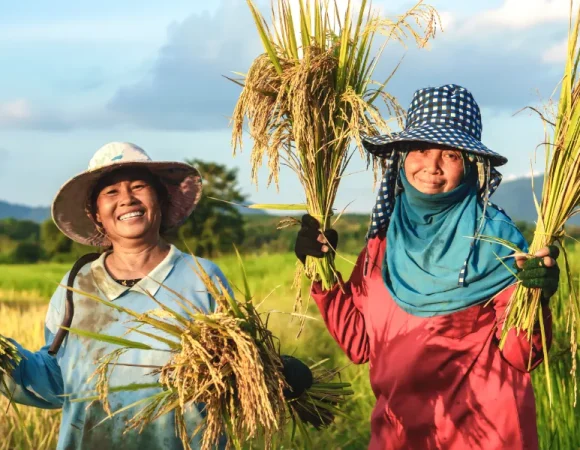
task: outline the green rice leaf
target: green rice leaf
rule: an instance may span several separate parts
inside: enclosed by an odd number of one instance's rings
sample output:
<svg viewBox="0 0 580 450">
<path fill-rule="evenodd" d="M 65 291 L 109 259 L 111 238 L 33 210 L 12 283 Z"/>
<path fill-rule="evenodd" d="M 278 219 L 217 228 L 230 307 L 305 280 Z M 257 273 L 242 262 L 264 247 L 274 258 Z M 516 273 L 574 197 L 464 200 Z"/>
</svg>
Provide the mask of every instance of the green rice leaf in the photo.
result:
<svg viewBox="0 0 580 450">
<path fill-rule="evenodd" d="M 60 327 L 79 336 L 91 339 L 127 348 L 147 350 L 155 350 L 154 348 L 148 345 L 143 343 L 122 338 L 99 333 L 92 332 L 75 328 Z"/>
<path fill-rule="evenodd" d="M 122 408 L 114 412 L 110 415 L 105 418 L 95 425 L 93 428 L 95 428 L 99 426 L 108 420 L 115 416 L 135 407 L 145 403 L 153 402 L 157 400 L 168 396 L 172 394 L 171 391 L 162 391 L 157 394 L 141 399 Z"/>
<path fill-rule="evenodd" d="M 137 327 L 133 327 L 135 328 L 131 328 L 132 331 L 138 333 L 156 340 L 167 345 L 173 350 L 178 350 L 181 348 L 181 344 L 178 342 L 173 341 L 169 339 L 164 338 L 156 334 L 146 332 L 142 330 Z"/>
<path fill-rule="evenodd" d="M 128 391 L 137 391 L 145 389 L 158 388 L 164 387 L 159 383 L 141 383 L 143 384 L 135 383 L 130 384 L 121 386 L 109 387 L 108 390 L 110 393 Z M 70 403 L 86 403 L 100 400 L 99 394 L 93 396 L 89 396 L 87 397 L 70 399 Z"/>
<path fill-rule="evenodd" d="M 236 253 L 238 261 L 238 264 L 240 268 L 244 285 L 244 297 L 246 302 L 249 303 L 252 301 L 252 296 L 251 291 L 249 285 L 247 274 L 240 254 L 236 246 L 234 244 L 234 249 Z"/>
<path fill-rule="evenodd" d="M 546 381 L 548 389 L 548 394 L 550 407 L 552 406 L 553 398 L 551 378 L 550 373 L 548 353 L 548 347 L 546 337 L 546 332 L 544 323 L 543 314 L 540 305 L 539 307 L 540 310 L 538 315 L 539 319 L 540 328 L 542 343 L 544 358 L 544 365 L 545 369 Z"/>
<path fill-rule="evenodd" d="M 498 244 L 507 248 L 519 254 L 527 254 L 515 244 L 506 240 L 493 236 L 481 235 L 476 236 L 464 236 L 470 239 L 479 240 L 490 243 L 494 244 Z"/>
<path fill-rule="evenodd" d="M 251 209 L 272 210 L 297 211 L 307 211 L 308 209 L 307 204 L 254 204 L 246 206 Z"/>
<path fill-rule="evenodd" d="M 143 293 L 149 297 L 153 301 L 164 311 L 171 315 L 173 318 L 182 324 L 187 325 L 189 322 L 187 318 L 181 314 L 170 308 L 166 305 L 159 301 L 150 293 L 147 290 L 143 289 Z"/>
<path fill-rule="evenodd" d="M 283 71 L 282 70 L 279 60 L 274 49 L 274 45 L 270 38 L 267 28 L 260 14 L 254 4 L 252 0 L 247 0 L 248 6 L 249 6 L 257 28 L 259 33 L 260 38 L 265 49 L 272 63 L 276 69 L 279 74 Z"/>
</svg>

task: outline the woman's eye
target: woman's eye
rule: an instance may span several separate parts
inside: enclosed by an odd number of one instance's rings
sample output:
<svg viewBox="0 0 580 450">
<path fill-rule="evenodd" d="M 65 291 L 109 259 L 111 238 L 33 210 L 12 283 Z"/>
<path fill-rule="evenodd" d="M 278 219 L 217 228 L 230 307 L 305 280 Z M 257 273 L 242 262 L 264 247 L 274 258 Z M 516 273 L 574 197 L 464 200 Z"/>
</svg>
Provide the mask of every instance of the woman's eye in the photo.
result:
<svg viewBox="0 0 580 450">
<path fill-rule="evenodd" d="M 117 193 L 117 190 L 116 189 L 113 189 L 105 191 L 105 194 L 108 195 L 113 195 Z"/>
</svg>

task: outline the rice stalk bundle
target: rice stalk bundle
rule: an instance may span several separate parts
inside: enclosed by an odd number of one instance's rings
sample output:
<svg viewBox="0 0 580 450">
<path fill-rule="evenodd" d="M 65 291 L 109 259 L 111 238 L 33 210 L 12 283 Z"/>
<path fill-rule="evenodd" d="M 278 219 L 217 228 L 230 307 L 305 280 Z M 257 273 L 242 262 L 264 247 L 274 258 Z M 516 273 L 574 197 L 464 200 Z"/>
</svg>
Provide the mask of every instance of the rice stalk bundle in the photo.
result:
<svg viewBox="0 0 580 450">
<path fill-rule="evenodd" d="M 20 363 L 21 357 L 15 345 L 10 341 L 1 336 L 0 337 L 0 382 L 3 382 L 5 376 L 9 376 L 14 368 Z"/>
<path fill-rule="evenodd" d="M 174 311 L 151 297 L 160 308 L 141 314 L 86 293 L 81 294 L 132 316 L 131 331 L 150 337 L 167 346 L 171 354 L 166 365 L 152 368 L 150 373 L 159 377 L 158 383 L 110 387 L 108 380 L 121 355 L 129 349 L 156 350 L 151 346 L 135 341 L 74 329 L 69 330 L 81 336 L 119 345 L 119 349 L 102 358 L 94 375 L 97 379 L 95 396 L 71 400 L 76 402 L 100 401 L 109 418 L 129 408 L 111 412 L 107 399 L 110 392 L 158 387 L 161 391 L 130 406 L 144 405 L 127 423 L 127 430 L 135 429 L 141 431 L 154 420 L 170 412 L 175 412 L 176 431 L 185 448 L 189 449 L 192 436 L 187 433 L 185 411 L 195 404 L 203 404 L 205 419 L 192 434 L 202 433 L 202 449 L 211 449 L 220 442 L 221 436 L 227 436 L 228 448 L 241 448 L 244 442 L 261 439 L 269 449 L 277 437 L 282 437 L 287 424 L 291 422 L 303 435 L 305 442 L 309 441 L 306 424 L 310 423 L 319 428 L 329 425 L 337 414 L 342 414 L 340 406 L 352 392 L 348 383 L 336 383 L 332 381 L 339 371 L 326 371 L 318 367 L 314 368 L 314 384 L 297 399 L 286 399 L 284 393 L 289 387 L 284 378 L 284 365 L 273 335 L 267 328 L 253 303 L 243 268 L 245 292 L 243 301 L 238 301 L 226 290 L 221 281 L 212 279 L 196 261 L 195 271 L 216 303 L 216 311 L 210 314 L 201 313 L 189 300 L 172 290 L 184 312 Z M 145 324 L 169 338 L 141 330 Z"/>
<path fill-rule="evenodd" d="M 440 20 L 435 9 L 420 2 L 394 20 L 383 18 L 371 10 L 370 2 L 362 0 L 356 14 L 353 2 L 348 0 L 345 11 L 341 12 L 336 2 L 325 0 L 300 0 L 297 13 L 291 9 L 292 0 L 277 0 L 272 2 L 272 23 L 270 27 L 252 0 L 247 0 L 265 51 L 255 59 L 242 80 L 232 80 L 243 87 L 232 116 L 232 145 L 235 153 L 241 149 L 245 121 L 253 144 L 251 159 L 253 181 L 257 184 L 258 172 L 264 158 L 268 160 L 269 186 L 273 181 L 278 188 L 280 165 L 286 165 L 296 174 L 304 190 L 306 203 L 303 207 L 320 222 L 322 232 L 330 227 L 337 190 L 349 162 L 355 153 L 354 143 L 364 159 L 360 136 L 391 132 L 389 124 L 380 114 L 379 103 L 384 105 L 388 114 L 396 119 L 399 126 L 404 113 L 396 99 L 384 90 L 395 71 L 382 83 L 373 81 L 373 72 L 386 45 L 393 40 L 402 44 L 409 38 L 422 48 L 434 34 Z M 307 257 L 305 272 L 310 279 L 319 280 L 325 289 L 330 289 L 336 281 L 334 255 L 330 252 L 322 259 Z M 375 45 L 377 34 L 385 37 L 382 45 Z"/>
<path fill-rule="evenodd" d="M 10 405 L 14 412 L 18 425 L 23 431 L 23 435 L 29 444 L 32 442 L 31 432 L 24 427 L 24 419 L 19 409 L 12 401 L 13 390 L 11 391 L 6 381 L 6 377 L 11 377 L 12 371 L 18 366 L 22 359 L 22 356 L 15 345 L 9 340 L 0 335 L 0 388 L 7 397 Z"/>
<path fill-rule="evenodd" d="M 567 274 L 570 295 L 567 305 L 563 305 L 562 311 L 567 311 L 573 362 L 572 376 L 576 379 L 577 338 L 580 332 L 580 302 L 563 241 L 566 236 L 565 227 L 568 220 L 580 211 L 580 85 L 577 71 L 580 55 L 578 44 L 578 35 L 580 23 L 580 8 L 573 21 L 571 3 L 570 14 L 570 23 L 566 63 L 556 112 L 552 111 L 553 120 L 540 113 L 546 131 L 545 146 L 546 170 L 544 176 L 541 202 L 534 197 L 538 214 L 536 227 L 529 251 L 530 256 L 545 246 L 559 243 L 563 251 L 564 269 Z M 525 333 L 531 339 L 535 326 L 540 326 L 544 348 L 544 355 L 547 384 L 551 403 L 552 395 L 545 329 L 541 312 L 541 289 L 527 289 L 519 283 L 507 307 L 500 345 L 503 349 L 508 332 L 513 329 Z"/>
</svg>

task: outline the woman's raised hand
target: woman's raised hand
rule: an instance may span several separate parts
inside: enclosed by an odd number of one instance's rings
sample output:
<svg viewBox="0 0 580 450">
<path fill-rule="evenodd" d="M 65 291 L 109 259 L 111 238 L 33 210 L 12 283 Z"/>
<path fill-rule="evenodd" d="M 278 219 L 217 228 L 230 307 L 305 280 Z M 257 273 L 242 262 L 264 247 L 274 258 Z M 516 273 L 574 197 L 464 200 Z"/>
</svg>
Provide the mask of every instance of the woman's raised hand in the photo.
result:
<svg viewBox="0 0 580 450">
<path fill-rule="evenodd" d="M 544 301 L 547 302 L 554 294 L 558 288 L 560 270 L 558 266 L 557 261 L 560 251 L 557 246 L 551 245 L 541 249 L 532 257 L 528 257 L 524 255 L 516 256 L 515 263 L 518 270 L 517 276 L 524 286 L 528 288 L 538 288 L 542 289 Z"/>
<path fill-rule="evenodd" d="M 296 238 L 295 247 L 295 253 L 299 260 L 304 264 L 307 256 L 322 258 L 324 254 L 330 251 L 336 251 L 338 243 L 338 233 L 332 229 L 328 229 L 323 234 L 320 230 L 320 224 L 315 218 L 308 214 L 302 216 L 301 227 Z"/>
</svg>

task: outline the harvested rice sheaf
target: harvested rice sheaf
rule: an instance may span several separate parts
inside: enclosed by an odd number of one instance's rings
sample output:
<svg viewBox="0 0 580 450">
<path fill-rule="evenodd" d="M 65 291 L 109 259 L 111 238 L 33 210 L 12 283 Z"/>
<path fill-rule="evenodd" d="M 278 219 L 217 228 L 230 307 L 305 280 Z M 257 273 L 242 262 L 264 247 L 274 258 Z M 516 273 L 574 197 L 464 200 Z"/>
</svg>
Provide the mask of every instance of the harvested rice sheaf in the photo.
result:
<svg viewBox="0 0 580 450">
<path fill-rule="evenodd" d="M 576 359 L 578 355 L 577 338 L 580 334 L 580 299 L 575 279 L 577 278 L 571 271 L 565 246 L 566 226 L 569 219 L 580 212 L 580 81 L 577 69 L 580 62 L 580 51 L 578 43 L 578 35 L 580 27 L 580 8 L 577 9 L 573 18 L 572 2 L 569 7 L 571 15 L 566 62 L 559 92 L 560 97 L 557 103 L 557 110 L 547 107 L 545 112 L 540 114 L 546 132 L 545 143 L 545 157 L 546 169 L 543 182 L 542 196 L 539 201 L 534 197 L 538 214 L 534 236 L 530 246 L 529 256 L 533 256 L 537 251 L 546 246 L 554 244 L 561 246 L 563 255 L 560 259 L 560 264 L 565 270 L 570 297 L 554 296 L 551 301 L 552 309 L 566 311 L 572 358 L 572 377 L 577 383 L 576 368 Z M 541 289 L 528 289 L 519 283 L 506 309 L 506 316 L 503 325 L 500 347 L 504 345 L 509 332 L 514 329 L 518 332 L 525 333 L 531 340 L 535 329 L 539 326 L 542 337 L 548 394 L 552 403 L 552 392 L 546 332 L 543 320 L 541 295 Z M 563 304 L 554 309 L 554 302 L 564 300 Z M 575 384 L 574 397 L 578 390 Z M 513 246 L 513 251 L 521 251 Z M 511 244 L 499 242 L 505 245 Z"/>
<path fill-rule="evenodd" d="M 187 449 L 192 436 L 187 431 L 184 412 L 192 405 L 203 404 L 205 420 L 193 433 L 202 433 L 202 449 L 209 449 L 218 444 L 222 436 L 227 436 L 228 448 L 239 448 L 246 442 L 258 439 L 270 447 L 277 436 L 282 436 L 290 421 L 308 439 L 307 423 L 319 428 L 330 425 L 337 414 L 341 414 L 340 406 L 351 393 L 348 383 L 333 383 L 339 372 L 324 370 L 318 365 L 312 367 L 312 381 L 299 396 L 288 395 L 290 387 L 284 375 L 292 377 L 275 343 L 275 338 L 265 325 L 260 314 L 255 307 L 246 282 L 245 299 L 240 301 L 232 296 L 219 279 L 212 279 L 198 263 L 195 270 L 216 303 L 216 311 L 210 314 L 201 313 L 185 298 L 174 292 L 185 311 L 181 314 L 167 308 L 152 297 L 160 309 L 142 315 L 94 296 L 87 296 L 133 317 L 133 332 L 144 333 L 138 329 L 146 324 L 173 338 L 159 337 L 153 332 L 145 333 L 170 347 L 171 355 L 167 363 L 151 372 L 159 377 L 160 392 L 152 396 L 128 423 L 128 429 L 142 430 L 159 417 L 170 412 L 175 413 L 176 432 Z M 108 379 L 118 357 L 129 348 L 137 348 L 147 352 L 148 347 L 138 342 L 71 329 L 71 332 L 94 339 L 118 343 L 120 349 L 102 358 L 95 374 L 98 378 L 96 385 L 97 397 L 111 417 L 114 413 L 109 407 L 107 398 L 110 391 L 137 390 L 140 386 L 109 387 Z"/>
<path fill-rule="evenodd" d="M 268 440 L 278 429 L 278 425 L 284 423 L 285 417 L 284 398 L 282 394 L 284 383 L 281 373 L 281 363 L 275 354 L 268 355 L 264 353 L 271 350 L 258 344 L 250 333 L 243 330 L 244 320 L 235 318 L 226 313 L 220 312 L 206 317 L 199 326 L 186 330 L 181 339 L 181 349 L 161 371 L 160 381 L 167 389 L 177 392 L 181 409 L 194 402 L 203 403 L 207 419 L 203 436 L 204 448 L 208 448 L 217 441 L 227 427 L 239 440 L 244 438 L 252 439 L 262 432 Z M 224 418 L 229 418 L 229 424 L 224 423 Z"/>
<path fill-rule="evenodd" d="M 381 17 L 366 0 L 356 4 L 348 0 L 343 11 L 336 2 L 321 0 L 302 2 L 295 9 L 290 0 L 272 1 L 272 18 L 269 24 L 252 0 L 247 0 L 265 51 L 254 60 L 243 79 L 234 81 L 243 87 L 232 116 L 232 143 L 234 152 L 241 149 L 245 123 L 253 144 L 251 158 L 253 182 L 257 183 L 258 172 L 264 158 L 268 159 L 269 181 L 278 185 L 281 164 L 285 165 L 295 172 L 304 189 L 306 204 L 304 208 L 320 221 L 322 231 L 331 227 L 334 203 L 340 182 L 357 146 L 362 158 L 361 136 L 390 132 L 391 128 L 379 112 L 379 102 L 385 107 L 392 120 L 401 124 L 404 112 L 394 97 L 385 91 L 392 74 L 383 82 L 373 81 L 373 72 L 386 45 L 392 41 L 404 44 L 408 40 L 423 48 L 434 35 L 439 21 L 437 10 L 420 2 L 395 19 Z M 333 252 L 320 259 L 307 257 L 305 271 L 308 278 L 320 280 L 325 289 L 330 289 L 336 281 Z M 300 309 L 301 295 L 297 298 L 296 310 Z M 384 42 L 375 46 L 381 34 Z M 393 61 L 394 69 L 400 61 Z"/>
<path fill-rule="evenodd" d="M 10 341 L 1 336 L 0 337 L 0 382 L 3 380 L 4 376 L 9 376 L 13 369 L 20 363 L 21 357 L 15 345 Z"/>
<path fill-rule="evenodd" d="M 247 0 L 264 48 L 264 54 L 257 56 L 241 80 L 232 80 L 243 87 L 232 115 L 232 145 L 235 151 L 241 150 L 244 132 L 248 132 L 253 141 L 251 156 L 252 177 L 256 185 L 259 170 L 266 157 L 269 171 L 268 183 L 278 184 L 281 164 L 289 167 L 296 175 L 304 190 L 306 204 L 301 208 L 319 220 L 322 231 L 332 226 L 333 207 L 340 182 L 345 175 L 347 167 L 357 148 L 361 157 L 367 157 L 362 150 L 361 136 L 391 132 L 388 120 L 382 118 L 379 109 L 382 104 L 392 121 L 400 125 L 405 112 L 386 88 L 394 72 L 385 77 L 383 82 L 373 80 L 373 73 L 386 45 L 395 42 L 405 45 L 409 41 L 423 48 L 435 34 L 439 21 L 436 10 L 420 1 L 395 19 L 382 17 L 372 9 L 370 1 L 355 2 L 348 0 L 341 9 L 337 2 L 322 0 L 301 1 L 296 6 L 292 0 L 273 0 L 271 5 L 272 17 L 269 24 L 252 0 Z M 309 278 L 319 280 L 325 289 L 330 289 L 337 280 L 333 252 L 328 252 L 322 259 L 306 257 L 305 273 Z M 298 295 L 295 310 L 301 310 L 302 295 Z M 297 270 L 297 279 L 301 278 L 302 264 Z M 391 64 L 395 71 L 400 60 Z M 289 209 L 295 209 L 295 205 L 288 205 Z"/>
</svg>

